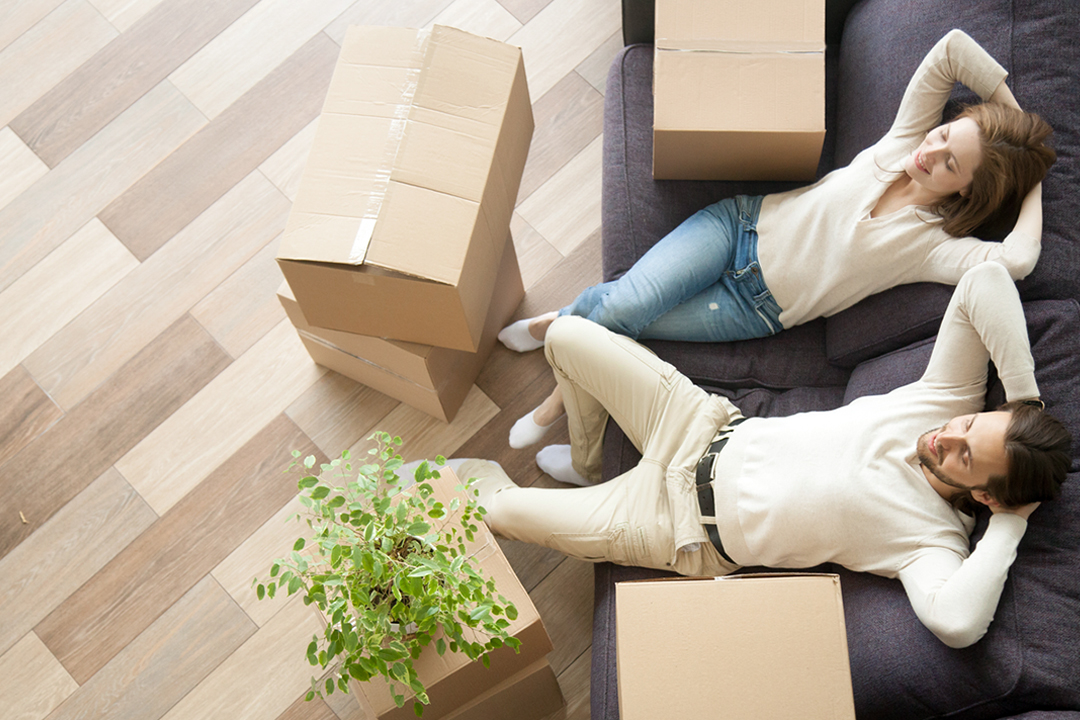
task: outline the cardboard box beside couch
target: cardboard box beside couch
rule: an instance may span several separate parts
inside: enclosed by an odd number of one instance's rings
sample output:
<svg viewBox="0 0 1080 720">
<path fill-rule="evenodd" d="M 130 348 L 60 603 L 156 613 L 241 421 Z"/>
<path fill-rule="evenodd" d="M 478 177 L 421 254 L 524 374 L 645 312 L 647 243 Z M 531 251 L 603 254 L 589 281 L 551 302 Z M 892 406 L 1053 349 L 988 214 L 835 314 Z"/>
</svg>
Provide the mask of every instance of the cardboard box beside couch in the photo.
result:
<svg viewBox="0 0 1080 720">
<path fill-rule="evenodd" d="M 654 120 L 653 179 L 814 180 L 825 135 L 824 0 L 657 0 L 654 70 Z"/>
<path fill-rule="evenodd" d="M 512 240 L 508 235 L 478 350 L 473 352 L 374 337 L 317 327 L 309 322 L 286 281 L 279 289 L 278 297 L 312 358 L 318 363 L 446 422 L 452 421 L 496 344 L 498 332 L 506 325 L 525 294 Z"/>
<path fill-rule="evenodd" d="M 316 131 L 316 136 L 282 240 L 277 261 L 308 321 L 318 327 L 474 352 L 478 351 L 533 129 L 533 119 L 520 48 L 437 24 L 430 32 L 388 27 L 349 27 Z"/>
</svg>

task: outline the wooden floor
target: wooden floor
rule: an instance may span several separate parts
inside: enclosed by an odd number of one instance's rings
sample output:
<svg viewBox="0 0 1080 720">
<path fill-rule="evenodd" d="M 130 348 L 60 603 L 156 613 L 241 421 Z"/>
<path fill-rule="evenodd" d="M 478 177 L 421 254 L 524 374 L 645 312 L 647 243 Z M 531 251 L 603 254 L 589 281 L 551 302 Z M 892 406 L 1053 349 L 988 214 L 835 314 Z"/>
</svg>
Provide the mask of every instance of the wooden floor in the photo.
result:
<svg viewBox="0 0 1080 720">
<path fill-rule="evenodd" d="M 350 23 L 422 27 L 438 21 L 522 46 L 537 125 L 512 227 L 527 292 L 519 317 L 555 308 L 598 278 L 603 84 L 609 62 L 621 47 L 617 0 L 5 0 L 0 3 L 0 465 L 0 715 L 7 720 L 88 718 L 346 720 L 364 715 L 348 697 L 302 703 L 310 672 L 302 651 L 316 620 L 299 602 L 256 602 L 249 582 L 285 551 L 296 529 L 281 520 L 295 509 L 294 488 L 279 481 L 292 449 L 334 456 L 380 428 L 406 438 L 405 457 L 481 456 L 499 460 L 520 484 L 556 485 L 535 466 L 532 453 L 507 448 L 508 427 L 554 386 L 540 352 L 520 356 L 498 347 L 453 424 L 442 423 L 311 363 L 274 295 L 281 278 L 273 261 L 342 38 Z M 592 567 L 539 548 L 507 542 L 505 548 L 543 617 L 556 647 L 550 658 L 569 704 L 561 717 L 587 719 L 592 599 Z M 566 443 L 564 423 L 553 439 Z"/>
</svg>

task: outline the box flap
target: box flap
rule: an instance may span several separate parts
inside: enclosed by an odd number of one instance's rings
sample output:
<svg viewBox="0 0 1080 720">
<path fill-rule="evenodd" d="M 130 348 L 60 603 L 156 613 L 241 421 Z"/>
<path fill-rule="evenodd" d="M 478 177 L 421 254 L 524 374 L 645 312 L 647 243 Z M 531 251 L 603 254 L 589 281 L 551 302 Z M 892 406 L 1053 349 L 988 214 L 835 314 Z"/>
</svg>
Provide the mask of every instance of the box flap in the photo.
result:
<svg viewBox="0 0 1080 720">
<path fill-rule="evenodd" d="M 753 3 L 742 0 L 656 0 L 656 49 L 724 49 L 735 50 L 749 47 L 824 50 L 824 0 L 757 0 Z"/>
</svg>

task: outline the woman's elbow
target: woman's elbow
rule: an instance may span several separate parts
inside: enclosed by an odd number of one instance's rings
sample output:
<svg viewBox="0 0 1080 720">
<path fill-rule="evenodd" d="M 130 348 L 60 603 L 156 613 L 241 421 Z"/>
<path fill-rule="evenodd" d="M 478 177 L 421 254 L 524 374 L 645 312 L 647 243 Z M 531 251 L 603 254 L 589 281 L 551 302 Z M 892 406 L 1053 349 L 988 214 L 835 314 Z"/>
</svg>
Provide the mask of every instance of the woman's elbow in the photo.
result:
<svg viewBox="0 0 1080 720">
<path fill-rule="evenodd" d="M 925 623 L 930 631 L 947 646 L 954 649 L 966 648 L 978 642 L 987 633 L 988 625 L 961 621 L 951 622 L 936 621 Z"/>
</svg>

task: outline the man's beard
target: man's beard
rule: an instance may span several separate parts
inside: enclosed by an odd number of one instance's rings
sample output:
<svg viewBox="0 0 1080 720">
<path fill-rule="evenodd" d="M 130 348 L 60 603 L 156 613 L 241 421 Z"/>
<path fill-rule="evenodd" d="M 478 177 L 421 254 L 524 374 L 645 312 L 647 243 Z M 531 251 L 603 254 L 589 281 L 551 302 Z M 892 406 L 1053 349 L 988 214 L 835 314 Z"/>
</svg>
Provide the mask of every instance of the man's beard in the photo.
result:
<svg viewBox="0 0 1080 720">
<path fill-rule="evenodd" d="M 917 456 L 921 464 L 929 471 L 940 481 L 947 486 L 966 491 L 970 489 L 958 483 L 943 472 L 940 467 L 940 459 L 933 454 L 929 447 L 929 437 L 936 433 L 940 433 L 944 428 L 944 426 L 924 433 L 917 442 Z"/>
</svg>

